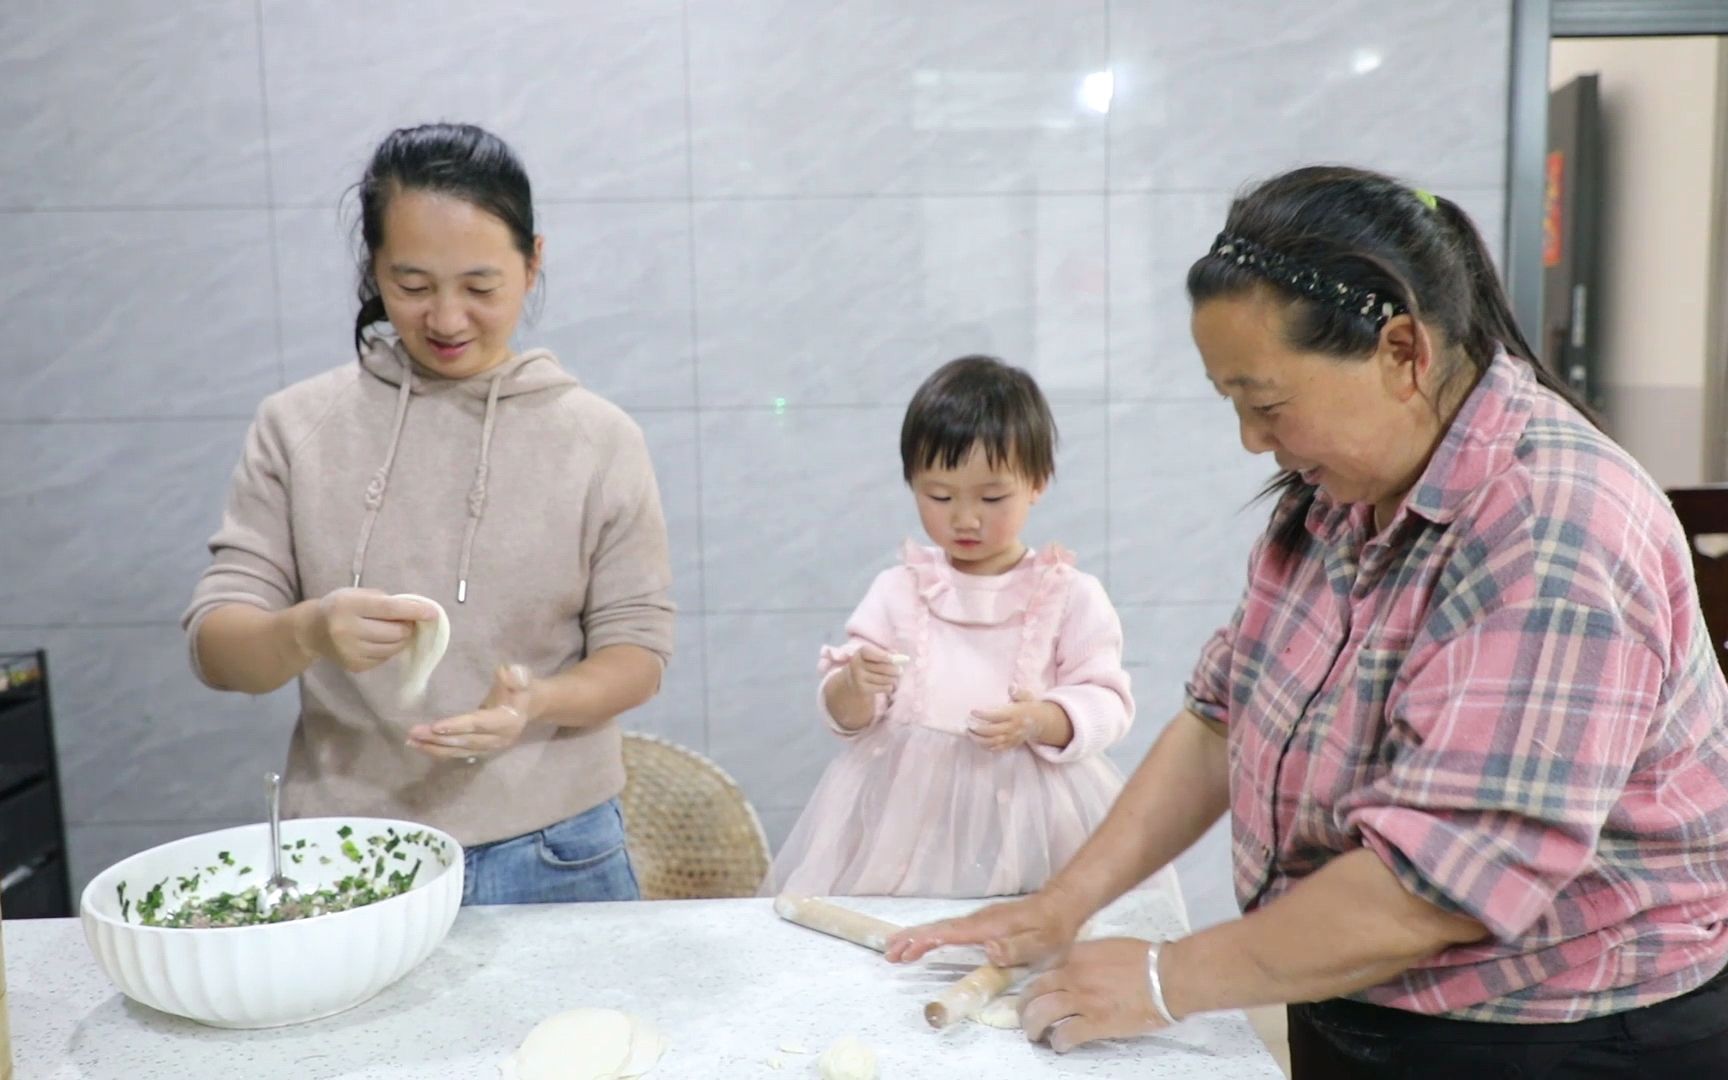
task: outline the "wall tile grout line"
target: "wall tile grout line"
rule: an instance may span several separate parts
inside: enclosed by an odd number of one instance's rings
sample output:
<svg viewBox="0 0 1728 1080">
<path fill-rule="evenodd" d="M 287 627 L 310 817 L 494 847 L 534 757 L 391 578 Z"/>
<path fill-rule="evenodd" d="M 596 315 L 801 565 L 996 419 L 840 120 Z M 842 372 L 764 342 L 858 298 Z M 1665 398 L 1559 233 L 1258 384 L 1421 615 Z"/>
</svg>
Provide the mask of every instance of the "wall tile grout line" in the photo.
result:
<svg viewBox="0 0 1728 1080">
<path fill-rule="evenodd" d="M 75 416 L 0 417 L 0 426 L 44 426 L 55 425 L 195 422 L 200 423 L 250 422 L 254 416 L 249 413 L 199 413 L 195 414 L 148 416 L 113 416 L 107 415 Z M 773 405 L 711 403 L 698 405 L 668 405 L 617 399 L 614 403 L 630 412 L 659 415 L 694 414 L 720 412 L 768 416 L 781 414 L 782 410 Z M 1128 405 L 1192 405 L 1214 403 L 1215 397 L 1202 393 L 1187 395 L 1106 397 L 1101 395 L 1053 398 L 1052 404 L 1056 409 Z M 807 401 L 787 406 L 785 411 L 830 412 L 884 410 L 898 410 L 904 407 L 901 402 L 818 402 Z"/>
<path fill-rule="evenodd" d="M 1109 193 L 1112 177 L 1112 112 L 1107 107 L 1103 123 L 1105 192 L 1102 197 L 1103 233 L 1104 377 L 1104 554 L 1102 579 L 1107 594 L 1114 586 L 1114 526 L 1115 508 L 1111 493 L 1112 462 L 1114 426 L 1112 419 L 1114 352 L 1113 339 L 1113 319 L 1112 262 L 1113 254 L 1111 197 Z M 1111 0 L 1103 0 L 1103 26 L 1105 69 L 1114 78 L 1114 64 Z"/>
<path fill-rule="evenodd" d="M 267 84 L 263 0 L 254 0 L 254 9 L 260 101 L 260 120 L 264 151 L 264 168 L 266 199 L 267 248 L 271 267 L 271 299 L 276 359 L 278 390 L 286 385 L 285 347 L 283 330 L 281 261 L 277 233 L 277 210 L 275 197 L 273 171 L 274 166 L 270 131 Z"/>
<path fill-rule="evenodd" d="M 694 484 L 696 504 L 695 527 L 697 590 L 704 611 L 708 608 L 706 547 L 704 536 L 704 457 L 700 365 L 701 361 L 696 238 L 697 226 L 694 169 L 694 138 L 690 35 L 689 0 L 680 4 L 686 180 L 686 249 L 689 291 L 689 345 L 693 422 L 693 444 L 695 449 Z M 699 677 L 702 690 L 700 697 L 703 745 L 699 749 L 706 755 L 711 744 L 709 698 L 707 623 L 704 619 L 700 631 L 704 640 L 698 652 Z"/>
<path fill-rule="evenodd" d="M 674 206 L 693 201 L 696 205 L 742 203 L 796 203 L 850 201 L 1076 198 L 1119 195 L 1208 195 L 1235 189 L 1221 182 L 1202 185 L 1167 187 L 1127 185 L 1085 189 L 970 190 L 926 192 L 849 192 L 790 194 L 709 194 L 701 196 L 586 196 L 542 197 L 535 200 L 538 206 L 599 206 L 625 204 Z M 246 212 L 296 210 L 331 210 L 330 202 L 281 201 L 261 204 L 250 202 L 181 204 L 51 204 L 28 206 L 0 206 L 0 215 L 53 214 Z M 1504 194 L 1499 183 L 1452 183 L 1436 182 L 1445 192 L 1469 195 Z"/>
</svg>

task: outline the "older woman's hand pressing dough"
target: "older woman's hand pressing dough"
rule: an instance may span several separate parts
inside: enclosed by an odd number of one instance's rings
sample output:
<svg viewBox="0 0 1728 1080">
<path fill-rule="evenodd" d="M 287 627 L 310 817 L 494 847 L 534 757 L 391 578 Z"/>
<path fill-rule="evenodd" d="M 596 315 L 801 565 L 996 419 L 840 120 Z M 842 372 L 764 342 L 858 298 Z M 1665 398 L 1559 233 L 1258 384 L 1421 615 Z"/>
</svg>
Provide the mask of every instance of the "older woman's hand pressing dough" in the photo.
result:
<svg viewBox="0 0 1728 1080">
<path fill-rule="evenodd" d="M 365 672 L 387 661 L 408 646 L 420 621 L 439 618 L 439 609 L 418 597 L 392 596 L 375 589 L 341 588 L 324 595 L 315 605 L 307 605 L 308 616 L 295 627 L 295 642 L 309 658 L 330 660 L 350 672 Z"/>
<path fill-rule="evenodd" d="M 917 961 L 936 948 L 982 945 L 991 963 L 1001 967 L 1027 966 L 1044 967 L 1057 963 L 1080 934 L 1085 920 L 1073 917 L 1078 906 L 1049 889 L 1028 896 L 991 905 L 967 916 L 904 929 L 890 937 L 884 954 L 891 964 Z"/>
<path fill-rule="evenodd" d="M 1089 1041 L 1144 1035 L 1166 1026 L 1153 1005 L 1148 975 L 1149 943 L 1141 939 L 1113 938 L 1075 943 L 1058 966 L 1031 981 L 1021 993 L 1020 1020 L 1029 1041 L 1045 1041 L 1060 1054 Z"/>
<path fill-rule="evenodd" d="M 529 719 L 532 679 L 525 667 L 514 664 L 500 666 L 496 671 L 491 689 L 479 708 L 474 711 L 429 724 L 417 725 L 408 732 L 407 746 L 432 756 L 462 760 L 507 749 L 518 741 Z"/>
</svg>

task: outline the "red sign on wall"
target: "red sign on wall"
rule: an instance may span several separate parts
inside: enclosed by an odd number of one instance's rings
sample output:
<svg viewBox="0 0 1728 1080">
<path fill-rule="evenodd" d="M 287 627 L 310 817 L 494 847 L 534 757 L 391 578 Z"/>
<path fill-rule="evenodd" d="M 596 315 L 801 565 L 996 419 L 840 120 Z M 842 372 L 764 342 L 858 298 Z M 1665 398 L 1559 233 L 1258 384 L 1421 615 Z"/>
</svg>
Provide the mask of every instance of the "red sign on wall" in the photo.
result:
<svg viewBox="0 0 1728 1080">
<path fill-rule="evenodd" d="M 1563 181 L 1565 160 L 1563 151 L 1555 150 L 1548 153 L 1547 160 L 1544 216 L 1543 261 L 1545 267 L 1555 267 L 1560 263 L 1562 255 L 1563 215 Z"/>
</svg>

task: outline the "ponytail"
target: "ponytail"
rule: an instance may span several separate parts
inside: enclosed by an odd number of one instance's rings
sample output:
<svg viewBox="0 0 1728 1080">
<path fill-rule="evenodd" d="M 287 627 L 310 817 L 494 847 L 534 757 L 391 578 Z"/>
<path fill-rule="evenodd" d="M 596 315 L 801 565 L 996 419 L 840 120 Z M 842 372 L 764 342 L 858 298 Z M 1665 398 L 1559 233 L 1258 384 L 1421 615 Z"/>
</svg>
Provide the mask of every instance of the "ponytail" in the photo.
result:
<svg viewBox="0 0 1728 1080">
<path fill-rule="evenodd" d="M 388 318 L 381 296 L 368 274 L 360 287 L 359 293 L 360 305 L 356 320 L 354 332 L 354 342 L 357 353 L 363 353 L 365 348 L 365 333 L 371 326 Z"/>
<path fill-rule="evenodd" d="M 1481 234 L 1465 212 L 1452 200 L 1435 196 L 1436 209 L 1452 232 L 1470 280 L 1471 308 L 1467 333 L 1460 343 L 1479 371 L 1486 371 L 1498 346 L 1529 364 L 1539 384 L 1562 398 L 1575 408 L 1592 424 L 1600 428 L 1600 422 L 1591 407 L 1544 363 L 1521 331 Z"/>
</svg>

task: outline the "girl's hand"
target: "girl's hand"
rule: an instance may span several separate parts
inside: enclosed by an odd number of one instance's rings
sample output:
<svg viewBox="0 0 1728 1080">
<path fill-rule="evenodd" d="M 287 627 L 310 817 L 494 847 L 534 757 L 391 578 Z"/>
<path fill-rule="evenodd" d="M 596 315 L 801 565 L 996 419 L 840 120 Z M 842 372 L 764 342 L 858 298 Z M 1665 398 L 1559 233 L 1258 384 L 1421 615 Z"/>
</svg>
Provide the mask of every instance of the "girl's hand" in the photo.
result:
<svg viewBox="0 0 1728 1080">
<path fill-rule="evenodd" d="M 850 657 L 845 670 L 845 675 L 855 693 L 863 697 L 872 697 L 876 694 L 892 692 L 900 677 L 904 660 L 873 645 L 865 644 Z"/>
<path fill-rule="evenodd" d="M 392 596 L 376 589 L 344 588 L 334 590 L 305 608 L 307 613 L 295 630 L 295 643 L 309 658 L 330 660 L 350 672 L 363 672 L 376 667 L 400 652 L 411 640 L 416 622 L 437 618 L 437 612 L 421 601 Z"/>
<path fill-rule="evenodd" d="M 1021 1022 L 1027 1037 L 1033 1042 L 1046 1041 L 1059 1054 L 1092 1040 L 1131 1037 L 1146 1034 L 1166 1026 L 1152 1003 L 1148 974 L 1148 942 L 1139 939 L 1115 938 L 1076 943 L 1057 966 L 1034 979 L 1022 993 Z"/>
<path fill-rule="evenodd" d="M 1060 705 L 1037 700 L 1030 692 L 1014 687 L 1011 691 L 1012 704 L 998 708 L 973 710 L 968 730 L 973 740 L 987 749 L 1005 751 L 1035 742 L 1052 741 L 1046 737 L 1052 726 L 1051 710 L 1061 713 Z"/>
<path fill-rule="evenodd" d="M 409 731 L 406 745 L 434 757 L 473 761 L 478 755 L 498 753 L 514 745 L 520 738 L 531 712 L 530 700 L 532 680 L 523 665 L 504 665 L 496 670 L 492 687 L 479 709 L 429 725 L 418 725 Z"/>
</svg>

